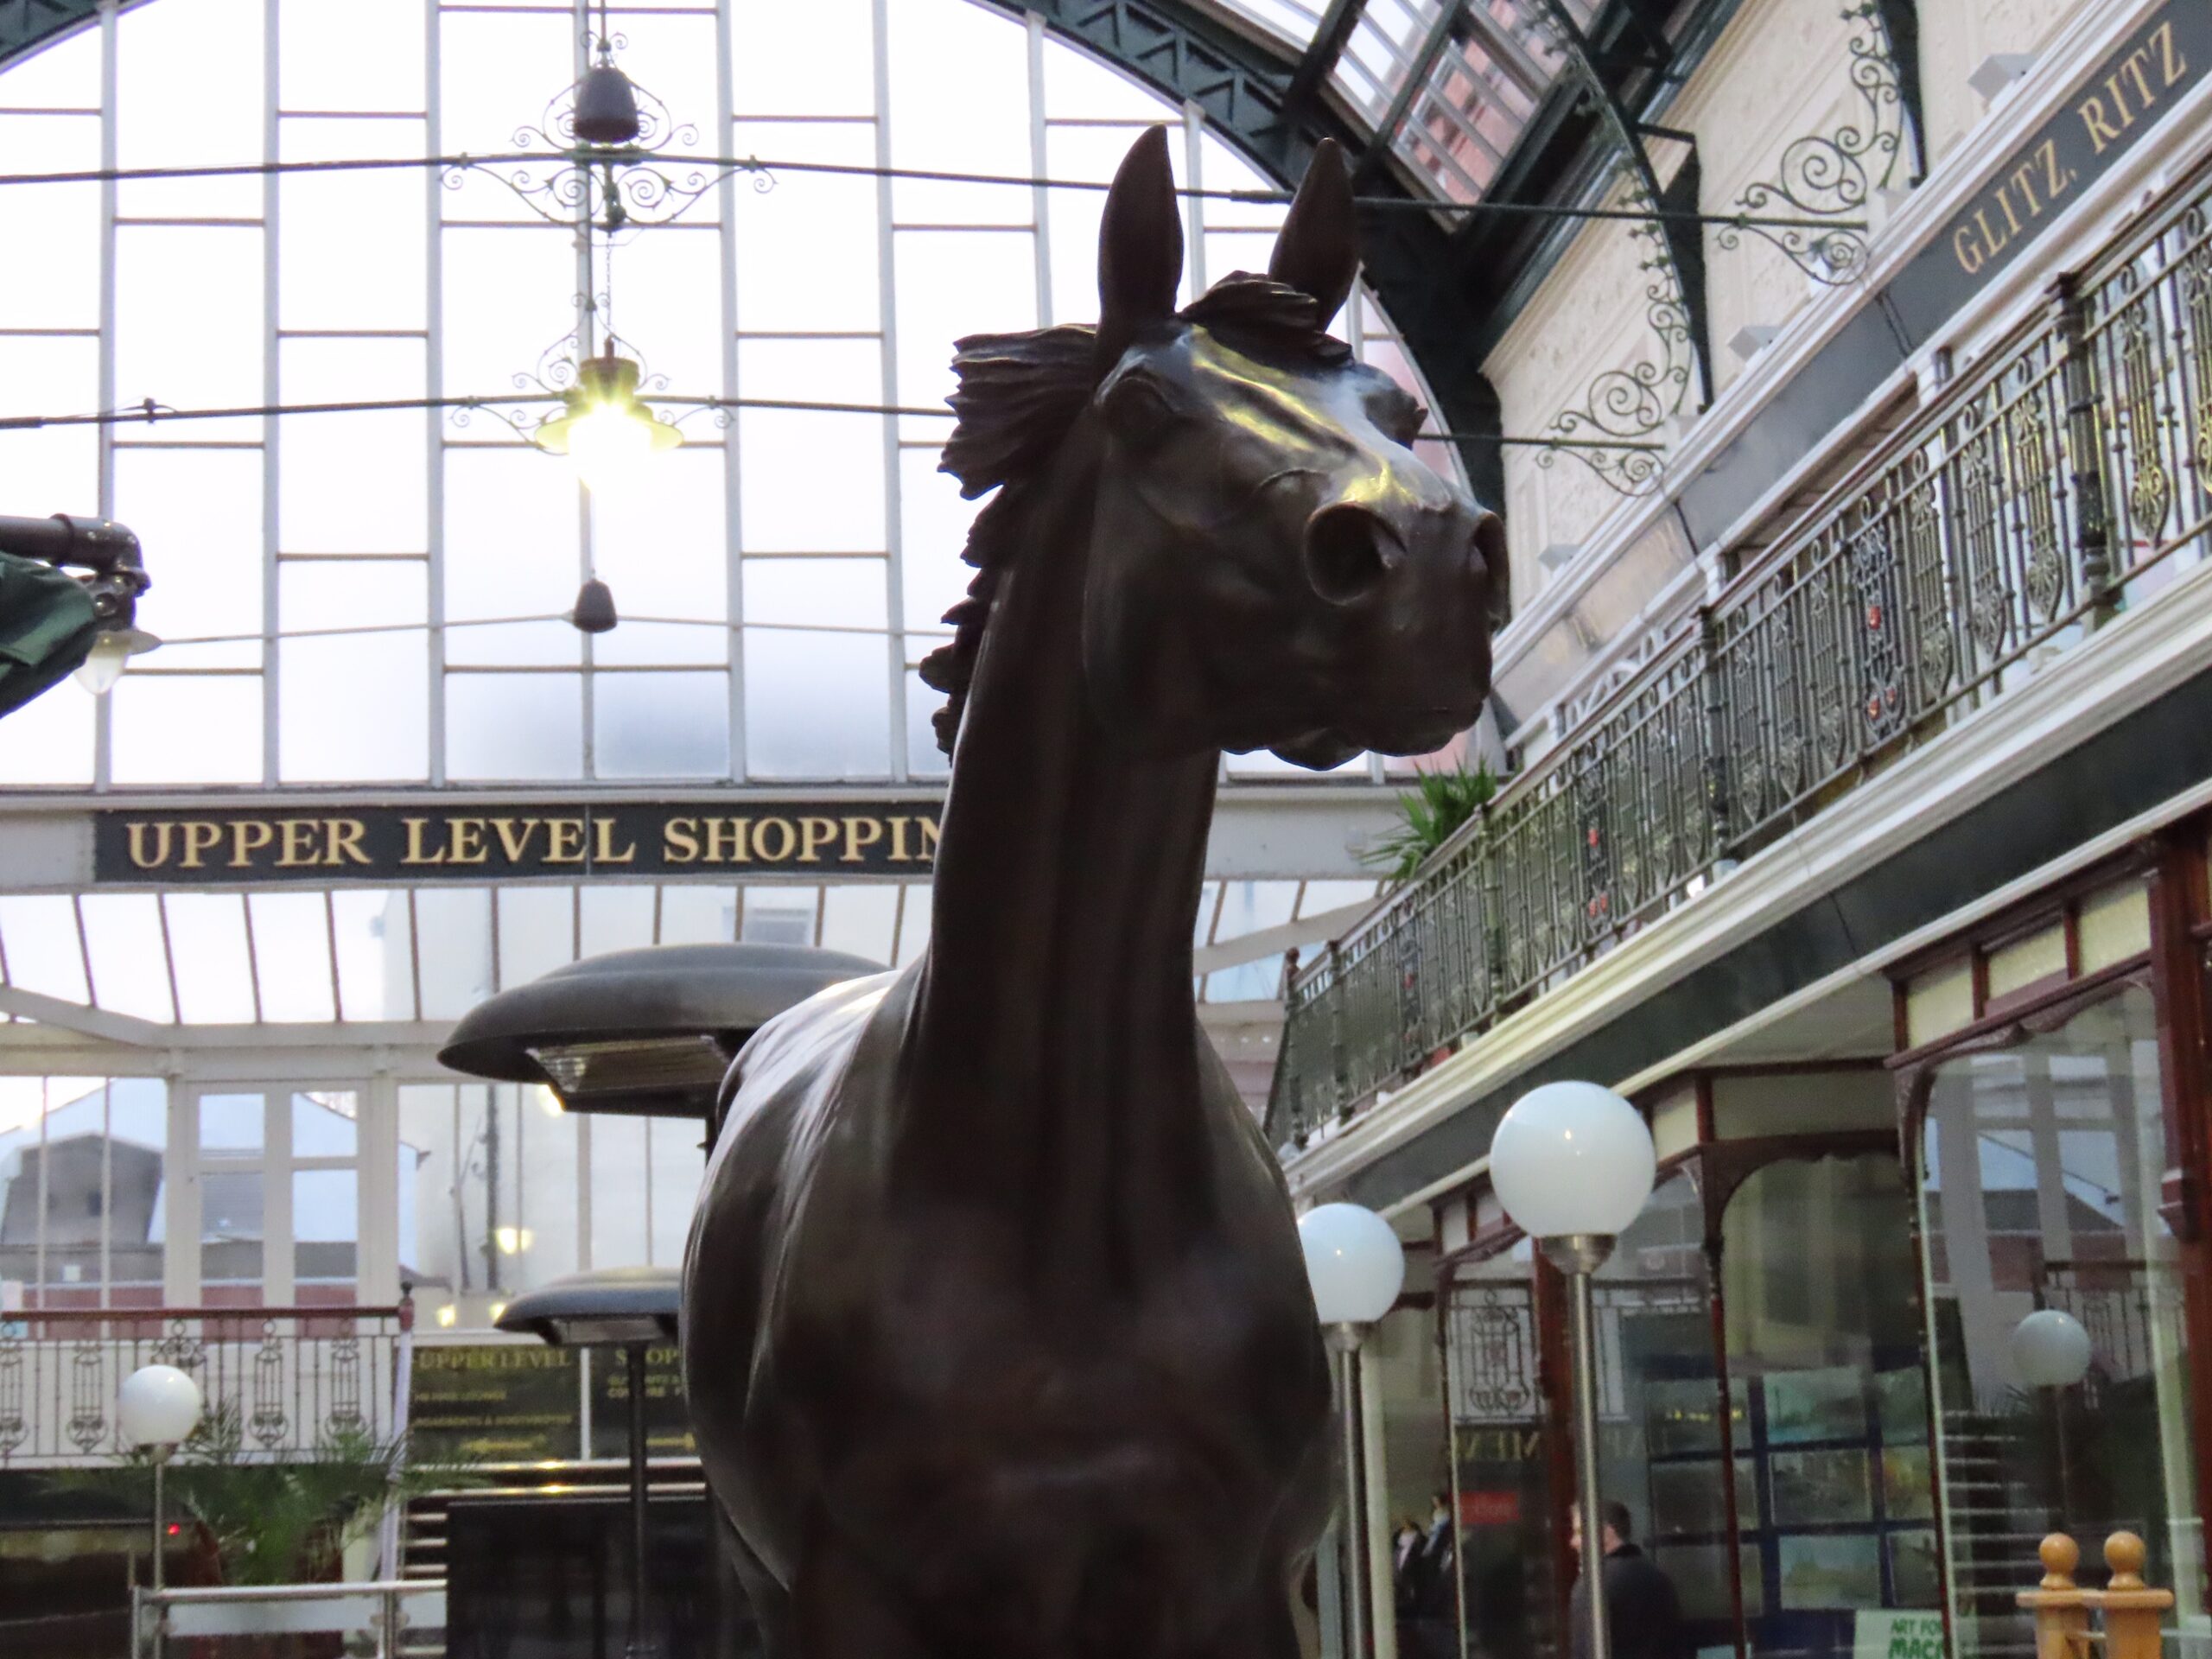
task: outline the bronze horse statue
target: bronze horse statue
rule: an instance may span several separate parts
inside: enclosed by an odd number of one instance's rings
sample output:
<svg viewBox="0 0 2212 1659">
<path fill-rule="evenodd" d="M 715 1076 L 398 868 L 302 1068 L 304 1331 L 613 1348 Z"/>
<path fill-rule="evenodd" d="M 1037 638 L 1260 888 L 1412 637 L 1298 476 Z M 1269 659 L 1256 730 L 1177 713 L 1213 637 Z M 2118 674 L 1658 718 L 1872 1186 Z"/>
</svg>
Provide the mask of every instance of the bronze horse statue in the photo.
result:
<svg viewBox="0 0 2212 1659">
<path fill-rule="evenodd" d="M 1220 751 L 1267 747 L 1306 766 L 1329 767 L 1362 749 L 1427 752 L 1474 722 L 1489 687 L 1489 629 L 1505 582 L 1500 524 L 1412 454 L 1419 406 L 1325 332 L 1356 276 L 1353 200 L 1340 153 L 1325 144 L 1300 189 L 1264 277 L 1237 273 L 1175 312 L 1183 241 L 1163 129 L 1128 152 L 1103 212 L 1099 324 L 961 340 L 944 465 L 971 498 L 994 489 L 965 551 L 980 572 L 925 677 L 950 696 L 937 730 L 953 754 L 926 954 L 906 969 L 831 988 L 762 1028 L 734 1063 L 684 1265 L 683 1357 L 697 1443 L 727 1542 L 775 1659 L 1294 1659 L 1290 1593 L 1330 1507 L 1329 1376 L 1291 1209 L 1276 1162 L 1197 1022 L 1192 948 Z"/>
</svg>

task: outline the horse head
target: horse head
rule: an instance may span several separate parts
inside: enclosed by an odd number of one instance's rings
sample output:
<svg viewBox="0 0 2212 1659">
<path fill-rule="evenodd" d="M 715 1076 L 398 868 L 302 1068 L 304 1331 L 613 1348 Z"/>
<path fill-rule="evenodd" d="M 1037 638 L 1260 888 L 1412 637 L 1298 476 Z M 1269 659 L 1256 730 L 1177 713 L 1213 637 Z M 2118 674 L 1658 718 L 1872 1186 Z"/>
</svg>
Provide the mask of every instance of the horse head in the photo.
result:
<svg viewBox="0 0 2212 1659">
<path fill-rule="evenodd" d="M 982 632 L 1027 493 L 1057 452 L 1078 454 L 1096 471 L 1080 630 L 1083 669 L 1097 725 L 1135 750 L 1163 755 L 1266 748 L 1306 767 L 1329 768 L 1363 749 L 1416 754 L 1440 747 L 1476 721 L 1490 687 L 1490 632 L 1505 606 L 1506 559 L 1502 522 L 1413 453 L 1425 411 L 1406 391 L 1325 332 L 1351 289 L 1357 265 L 1352 191 L 1340 150 L 1325 140 L 1314 156 L 1263 276 L 1236 272 L 1178 312 L 1183 239 L 1164 128 L 1140 137 L 1122 164 L 1106 199 L 1099 251 L 1101 322 L 959 341 L 958 427 L 943 461 L 970 496 L 1007 486 L 976 522 L 967 556 L 984 572 L 950 613 L 959 637 L 923 669 L 925 680 L 953 696 L 937 728 L 949 753 Z"/>
<path fill-rule="evenodd" d="M 1134 147 L 1112 186 L 1102 226 L 1100 358 L 1110 362 L 1090 403 L 1105 438 L 1085 603 L 1083 659 L 1103 725 L 1147 747 L 1262 749 L 1308 766 L 1330 767 L 1362 749 L 1415 753 L 1437 748 L 1476 721 L 1490 684 L 1489 628 L 1505 593 L 1503 525 L 1412 451 L 1425 411 L 1402 388 L 1324 332 L 1352 287 L 1357 264 L 1351 184 L 1333 143 L 1315 155 L 1274 250 L 1267 278 L 1230 276 L 1179 315 L 1173 305 L 1183 243 L 1164 138 L 1157 129 Z"/>
</svg>

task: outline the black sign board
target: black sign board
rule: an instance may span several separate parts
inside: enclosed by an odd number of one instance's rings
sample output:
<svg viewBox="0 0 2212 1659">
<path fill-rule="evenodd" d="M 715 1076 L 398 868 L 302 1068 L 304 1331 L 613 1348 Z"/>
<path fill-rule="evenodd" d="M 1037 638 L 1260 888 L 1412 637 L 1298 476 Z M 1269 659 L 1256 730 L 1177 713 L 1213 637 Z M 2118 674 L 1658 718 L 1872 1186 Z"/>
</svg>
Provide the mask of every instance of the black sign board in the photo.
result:
<svg viewBox="0 0 2212 1659">
<path fill-rule="evenodd" d="M 925 876 L 931 871 L 938 843 L 941 799 L 931 795 L 902 801 L 715 801 L 645 804 L 511 804 L 353 807 L 313 804 L 232 810 L 104 811 L 95 815 L 95 880 L 99 883 L 233 884 L 272 881 L 486 881 L 540 877 L 809 875 L 830 880 L 861 876 Z"/>
<path fill-rule="evenodd" d="M 2059 109 L 1997 167 L 1980 191 L 1889 287 L 1889 300 L 1904 331 L 1916 345 L 1933 334 L 1965 300 L 2008 265 L 2093 181 L 2134 148 L 2212 67 L 2212 7 L 2199 0 L 2170 0 L 2081 79 Z"/>
<path fill-rule="evenodd" d="M 1715 541 L 1916 351 L 1936 336 L 1969 299 L 2009 265 L 2094 181 L 2142 142 L 2212 67 L 2212 6 L 2204 0 L 2168 0 L 2082 77 L 2055 112 L 1993 168 L 1982 188 L 1761 411 L 1758 419 L 1688 483 L 1678 501 L 1685 529 L 1700 548 Z"/>
<path fill-rule="evenodd" d="M 582 1438 L 580 1376 L 575 1351 L 536 1344 L 418 1344 L 414 1351 L 409 1408 L 412 1452 L 421 1459 L 493 1462 L 536 1462 L 578 1457 Z"/>
<path fill-rule="evenodd" d="M 679 1351 L 672 1344 L 647 1349 L 645 1373 L 646 1440 L 648 1455 L 656 1459 L 696 1456 L 682 1379 Z M 620 1348 L 603 1347 L 592 1350 L 589 1363 L 592 1408 L 591 1457 L 601 1459 L 624 1459 L 629 1455 L 629 1384 L 627 1352 Z"/>
</svg>

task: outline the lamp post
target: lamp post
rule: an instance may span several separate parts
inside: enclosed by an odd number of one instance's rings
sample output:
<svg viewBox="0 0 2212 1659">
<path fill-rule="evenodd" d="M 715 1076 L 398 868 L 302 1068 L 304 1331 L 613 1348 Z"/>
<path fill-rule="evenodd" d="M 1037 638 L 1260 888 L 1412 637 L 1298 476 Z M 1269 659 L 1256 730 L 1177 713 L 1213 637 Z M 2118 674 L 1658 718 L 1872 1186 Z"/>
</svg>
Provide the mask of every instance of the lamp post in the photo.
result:
<svg viewBox="0 0 2212 1659">
<path fill-rule="evenodd" d="M 1361 1424 L 1359 1411 L 1360 1351 L 1367 1328 L 1391 1311 L 1404 1281 L 1405 1264 L 1402 1247 L 1389 1224 L 1375 1212 L 1356 1205 L 1340 1203 L 1319 1205 L 1299 1218 L 1300 1239 L 1319 1318 L 1325 1330 L 1334 1364 L 1341 1417 L 1344 1474 L 1341 1511 L 1345 1539 L 1346 1659 L 1357 1659 L 1373 1643 L 1369 1550 L 1365 1538 Z"/>
<path fill-rule="evenodd" d="M 162 1589 L 165 1536 L 163 1473 L 165 1465 L 178 1445 L 189 1437 L 202 1414 L 203 1397 L 198 1384 L 184 1371 L 165 1364 L 150 1364 L 135 1370 L 122 1384 L 118 1395 L 118 1421 L 123 1434 L 131 1445 L 147 1451 L 152 1464 L 153 1548 L 149 1571 L 150 1588 L 156 1592 Z"/>
<path fill-rule="evenodd" d="M 2063 1390 L 2078 1385 L 2086 1377 L 2093 1359 L 2092 1342 L 2083 1325 L 2069 1313 L 2058 1308 L 2043 1308 L 2027 1314 L 2014 1328 L 2007 1343 L 2011 1358 L 2022 1380 L 2044 1395 L 2050 1417 L 2057 1459 L 2058 1491 L 2053 1527 L 2063 1527 L 2070 1497 L 2070 1460 Z"/>
<path fill-rule="evenodd" d="M 1494 1135 L 1490 1160 L 1492 1184 L 1503 1209 L 1567 1277 L 1569 1291 L 1574 1439 L 1579 1474 L 1582 1574 L 1589 1597 L 1592 1659 L 1610 1659 L 1611 1649 L 1603 1574 L 1604 1547 L 1599 1471 L 1597 1382 L 1592 1277 L 1611 1255 L 1617 1236 L 1632 1224 L 1650 1194 L 1656 1173 L 1656 1154 L 1649 1130 L 1631 1104 L 1608 1089 L 1587 1082 L 1558 1082 L 1530 1090 L 1509 1109 Z"/>
<path fill-rule="evenodd" d="M 648 1345 L 676 1341 L 680 1279 L 675 1268 L 645 1268 L 601 1269 L 569 1275 L 516 1296 L 494 1316 L 497 1328 L 534 1334 L 550 1345 L 618 1347 L 625 1351 L 628 1397 L 631 1593 L 624 1659 L 651 1659 L 658 1651 L 647 1630 L 646 1588 L 648 1487 L 645 1361 Z"/>
</svg>

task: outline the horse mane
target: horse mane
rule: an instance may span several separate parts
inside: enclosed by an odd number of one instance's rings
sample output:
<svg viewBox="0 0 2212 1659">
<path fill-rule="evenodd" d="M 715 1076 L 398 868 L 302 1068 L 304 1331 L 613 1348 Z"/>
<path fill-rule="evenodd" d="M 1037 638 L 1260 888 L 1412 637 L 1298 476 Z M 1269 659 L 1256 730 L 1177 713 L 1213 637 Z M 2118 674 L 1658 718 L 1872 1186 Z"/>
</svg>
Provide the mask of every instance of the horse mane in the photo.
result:
<svg viewBox="0 0 2212 1659">
<path fill-rule="evenodd" d="M 948 401 L 957 418 L 938 469 L 956 477 L 963 499 L 999 491 L 973 519 L 962 557 L 977 571 L 964 596 L 944 615 L 956 636 L 918 664 L 920 679 L 948 697 L 932 721 L 940 749 L 951 754 L 984 631 L 1001 580 L 1015 553 L 1029 487 L 1065 437 L 1112 364 L 1099 362 L 1095 326 L 1063 325 L 1025 333 L 971 335 L 957 340 L 953 365 L 958 385 Z M 1325 332 L 1313 296 L 1271 278 L 1239 271 L 1215 284 L 1178 315 L 1179 320 L 1263 350 L 1325 364 L 1346 360 L 1351 348 Z"/>
</svg>

